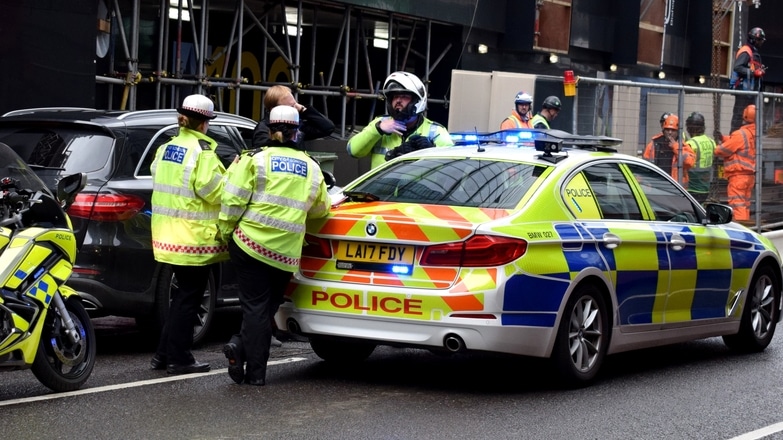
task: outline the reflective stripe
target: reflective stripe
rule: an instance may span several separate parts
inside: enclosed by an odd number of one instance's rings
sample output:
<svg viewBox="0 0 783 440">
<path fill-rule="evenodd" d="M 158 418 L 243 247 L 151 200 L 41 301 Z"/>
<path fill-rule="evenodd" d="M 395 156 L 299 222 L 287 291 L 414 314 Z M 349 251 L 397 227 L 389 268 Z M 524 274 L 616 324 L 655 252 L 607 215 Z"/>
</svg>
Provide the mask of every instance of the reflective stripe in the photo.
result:
<svg viewBox="0 0 783 440">
<path fill-rule="evenodd" d="M 236 196 L 245 200 L 249 200 L 253 193 L 250 191 L 239 187 L 229 181 L 227 181 L 224 187 L 224 191 L 229 194 Z"/>
<path fill-rule="evenodd" d="M 293 199 L 281 196 L 273 195 L 266 193 L 257 193 L 253 195 L 251 201 L 254 203 L 266 203 L 293 208 L 304 212 L 307 208 L 306 202 Z"/>
<path fill-rule="evenodd" d="M 243 218 L 240 222 L 245 221 L 256 222 L 264 226 L 269 226 L 280 230 L 284 230 L 288 232 L 303 234 L 305 231 L 305 225 L 278 219 L 249 210 L 247 210 L 243 216 Z"/>
<path fill-rule="evenodd" d="M 380 145 L 376 145 L 372 150 L 372 154 L 376 154 L 385 156 L 388 151 L 388 149 Z"/>
<path fill-rule="evenodd" d="M 153 182 L 153 191 L 156 191 L 168 194 L 191 198 L 195 199 L 197 197 L 195 192 L 190 189 L 191 188 L 185 187 L 185 188 L 177 186 L 167 184 L 157 183 Z"/>
<path fill-rule="evenodd" d="M 220 184 L 223 178 L 223 176 L 219 173 L 215 173 L 209 183 L 200 189 L 197 194 L 203 198 L 205 198 L 217 188 Z"/>
<path fill-rule="evenodd" d="M 217 209 L 210 211 L 201 211 L 195 212 L 182 209 L 177 209 L 168 207 L 152 206 L 152 212 L 153 214 L 166 216 L 189 220 L 215 220 L 216 218 Z"/>
<path fill-rule="evenodd" d="M 300 259 L 286 256 L 267 249 L 246 236 L 240 228 L 235 229 L 235 236 L 253 251 L 262 256 L 267 258 L 287 265 L 292 267 L 296 267 L 299 265 Z"/>
<path fill-rule="evenodd" d="M 241 217 L 244 212 L 246 207 L 222 205 L 220 212 L 225 215 L 231 218 L 236 218 Z"/>
</svg>

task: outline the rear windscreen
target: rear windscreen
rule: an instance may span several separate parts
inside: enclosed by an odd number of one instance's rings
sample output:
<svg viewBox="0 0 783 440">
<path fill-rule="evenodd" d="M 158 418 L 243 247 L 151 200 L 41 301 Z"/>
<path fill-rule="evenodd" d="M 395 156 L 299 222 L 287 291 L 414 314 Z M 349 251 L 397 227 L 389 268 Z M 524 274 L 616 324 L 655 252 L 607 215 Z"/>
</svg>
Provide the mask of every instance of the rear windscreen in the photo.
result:
<svg viewBox="0 0 783 440">
<path fill-rule="evenodd" d="M 110 156 L 114 139 L 104 133 L 98 131 L 82 130 L 66 127 L 6 127 L 0 127 L 0 142 L 7 144 L 29 165 L 34 168 L 39 167 L 61 170 L 61 174 L 68 174 L 80 172 L 88 173 L 102 169 L 106 164 Z"/>
</svg>

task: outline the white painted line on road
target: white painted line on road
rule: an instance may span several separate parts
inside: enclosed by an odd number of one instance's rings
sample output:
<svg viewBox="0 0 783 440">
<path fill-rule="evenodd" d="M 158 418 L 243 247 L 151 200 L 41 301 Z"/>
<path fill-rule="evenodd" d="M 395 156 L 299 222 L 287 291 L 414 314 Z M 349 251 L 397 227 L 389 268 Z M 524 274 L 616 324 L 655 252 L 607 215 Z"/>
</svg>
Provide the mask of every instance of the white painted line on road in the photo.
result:
<svg viewBox="0 0 783 440">
<path fill-rule="evenodd" d="M 775 433 L 783 431 L 783 422 L 781 422 L 738 436 L 728 440 L 757 440 L 765 437 Z"/>
<path fill-rule="evenodd" d="M 201 373 L 197 373 L 182 375 L 173 375 L 155 379 L 91 388 L 82 389 L 69 392 L 55 393 L 27 398 L 16 399 L 0 401 L 0 407 L 33 402 L 43 401 L 75 396 L 136 387 L 195 378 L 220 374 L 227 373 L 227 368 Z M 267 362 L 268 366 L 284 364 L 307 360 L 308 358 L 294 357 Z"/>
</svg>

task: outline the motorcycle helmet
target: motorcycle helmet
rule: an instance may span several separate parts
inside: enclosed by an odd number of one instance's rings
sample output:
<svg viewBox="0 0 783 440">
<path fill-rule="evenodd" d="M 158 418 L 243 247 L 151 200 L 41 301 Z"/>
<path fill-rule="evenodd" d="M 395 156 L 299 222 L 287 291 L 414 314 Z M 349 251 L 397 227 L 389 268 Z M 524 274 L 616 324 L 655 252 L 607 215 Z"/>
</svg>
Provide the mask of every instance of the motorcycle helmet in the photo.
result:
<svg viewBox="0 0 783 440">
<path fill-rule="evenodd" d="M 743 120 L 746 122 L 750 123 L 754 123 L 756 120 L 756 106 L 752 104 L 746 107 L 743 112 Z"/>
<path fill-rule="evenodd" d="M 545 109 L 553 109 L 559 111 L 561 108 L 561 102 L 559 98 L 555 96 L 548 96 L 543 102 L 542 107 Z"/>
<path fill-rule="evenodd" d="M 516 95 L 515 100 L 515 105 L 524 104 L 528 104 L 528 105 L 532 104 L 533 100 L 533 97 L 527 93 L 523 91 L 521 91 Z"/>
<path fill-rule="evenodd" d="M 194 94 L 186 97 L 183 101 L 182 106 L 177 108 L 177 112 L 183 115 L 194 118 L 203 120 L 210 119 L 215 119 L 216 115 L 214 113 L 214 105 L 211 99 L 203 95 L 198 94 Z"/>
<path fill-rule="evenodd" d="M 679 129 L 679 119 L 677 115 L 670 114 L 665 120 L 662 128 L 665 129 L 675 129 L 675 130 Z"/>
<path fill-rule="evenodd" d="M 755 27 L 750 30 L 748 34 L 748 42 L 753 45 L 758 47 L 762 43 L 766 40 L 765 33 L 761 27 Z"/>
<path fill-rule="evenodd" d="M 397 71 L 388 76 L 384 83 L 382 92 L 386 99 L 387 113 L 397 120 L 407 120 L 425 111 L 427 103 L 427 97 L 424 85 L 418 77 L 410 73 L 402 71 Z M 411 95 L 412 99 L 406 108 L 400 111 L 395 110 L 392 106 L 392 101 L 394 96 L 400 93 L 405 93 Z"/>
<path fill-rule="evenodd" d="M 698 135 L 705 133 L 705 121 L 704 117 L 701 113 L 697 112 L 692 112 L 686 120 L 686 128 L 690 134 L 691 133 Z"/>
</svg>

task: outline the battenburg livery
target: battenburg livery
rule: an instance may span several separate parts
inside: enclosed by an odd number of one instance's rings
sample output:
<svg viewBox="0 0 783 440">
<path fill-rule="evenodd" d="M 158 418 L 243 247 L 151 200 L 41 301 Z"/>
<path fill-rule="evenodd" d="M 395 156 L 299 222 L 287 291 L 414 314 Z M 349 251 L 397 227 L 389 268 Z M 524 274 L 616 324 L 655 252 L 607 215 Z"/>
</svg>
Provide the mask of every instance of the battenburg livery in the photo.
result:
<svg viewBox="0 0 783 440">
<path fill-rule="evenodd" d="M 455 135 L 455 147 L 432 148 L 409 154 L 389 162 L 349 184 L 328 218 L 311 224 L 300 268 L 276 319 L 279 326 L 310 337 L 314 351 L 323 359 L 341 361 L 365 359 L 378 344 L 454 352 L 475 350 L 551 358 L 567 384 L 578 385 L 592 382 L 607 354 L 720 335 L 729 347 L 742 351 L 762 351 L 770 342 L 780 317 L 781 263 L 779 253 L 766 238 L 731 220 L 731 208 L 718 204 L 699 205 L 684 189 L 652 163 L 614 152 L 619 139 L 575 135 L 554 131 L 520 130 L 479 135 Z"/>
</svg>

